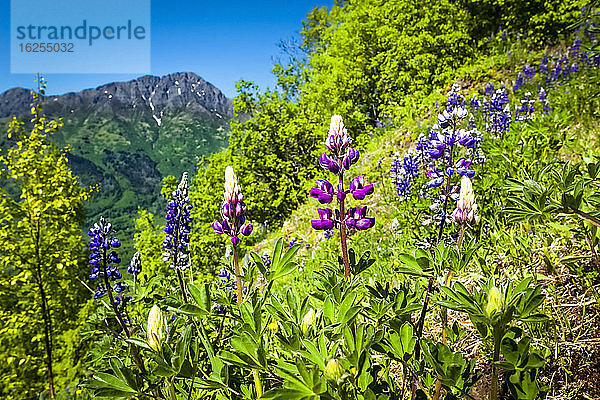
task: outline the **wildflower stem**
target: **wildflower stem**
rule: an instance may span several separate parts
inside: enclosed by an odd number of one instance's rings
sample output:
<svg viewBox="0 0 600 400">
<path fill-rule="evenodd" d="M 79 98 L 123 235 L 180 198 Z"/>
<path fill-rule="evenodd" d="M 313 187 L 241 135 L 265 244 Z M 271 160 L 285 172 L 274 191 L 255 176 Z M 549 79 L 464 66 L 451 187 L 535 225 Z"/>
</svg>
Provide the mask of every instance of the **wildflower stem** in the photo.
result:
<svg viewBox="0 0 600 400">
<path fill-rule="evenodd" d="M 574 213 L 580 216 L 592 224 L 598 227 L 600 227 L 600 220 L 599 220 L 593 216 L 585 212 L 573 207 L 569 207 L 570 210 Z"/>
<path fill-rule="evenodd" d="M 465 225 L 466 224 L 462 223 L 461 226 L 458 239 L 457 242 L 457 249 L 460 249 L 463 239 L 464 239 Z M 447 286 L 447 283 L 446 284 Z"/>
<path fill-rule="evenodd" d="M 434 278 L 430 276 L 428 283 L 426 294 L 421 312 L 417 325 L 417 339 L 415 347 L 415 361 L 420 359 L 421 348 L 420 343 L 422 337 L 425 319 L 426 314 L 433 283 Z M 416 400 L 416 395 L 417 385 L 416 378 L 413 378 L 412 387 L 412 398 Z"/>
<path fill-rule="evenodd" d="M 415 348 L 415 359 L 419 360 L 420 356 L 420 342 L 422 335 L 424 326 L 425 318 L 426 313 L 433 284 L 433 277 L 429 277 L 428 285 L 424 302 L 419 319 L 417 326 L 417 342 Z"/>
<path fill-rule="evenodd" d="M 125 334 L 128 339 L 131 338 L 130 333 L 114 300 L 113 290 L 108 278 L 107 264 L 107 260 L 106 247 L 103 250 L 102 264 L 104 280 L 105 285 L 108 292 L 109 296 L 110 303 L 117 319 L 123 330 Z M 145 374 L 146 370 L 137 348 L 133 343 L 129 343 L 133 356 L 135 362 L 141 372 Z"/>
<path fill-rule="evenodd" d="M 174 378 L 173 378 L 166 384 L 168 385 L 169 395 L 171 400 L 176 400 L 176 397 L 174 387 Z"/>
<path fill-rule="evenodd" d="M 338 200 L 340 208 L 340 236 L 342 255 L 344 266 L 344 274 L 345 278 L 350 278 L 350 272 L 348 255 L 347 244 L 346 228 L 345 223 L 346 216 L 345 207 L 345 200 L 342 195 Z M 339 156 L 338 162 L 339 166 L 338 183 L 338 192 L 343 194 L 344 188 L 344 181 L 343 183 L 344 175 L 343 158 Z"/>
<path fill-rule="evenodd" d="M 447 207 L 447 201 L 448 199 L 447 194 L 444 202 L 443 211 L 438 231 L 438 233 L 436 241 L 436 247 L 440 242 L 442 238 L 443 232 L 445 225 L 445 215 Z"/>
<path fill-rule="evenodd" d="M 498 393 L 499 387 L 498 376 L 498 372 L 497 367 L 495 363 L 500 360 L 500 351 L 501 343 L 503 335 L 499 328 L 495 328 L 493 332 L 494 338 L 494 349 L 492 371 L 492 387 L 491 400 L 498 400 Z"/>
<path fill-rule="evenodd" d="M 237 250 L 236 246 L 234 244 L 233 249 L 233 255 L 234 271 L 236 279 L 237 302 L 238 306 L 241 305 L 243 299 L 242 284 L 239 265 Z"/>
<path fill-rule="evenodd" d="M 442 326 L 442 343 L 447 344 L 447 336 L 448 320 L 447 307 L 441 307 Z M 437 400 L 439 397 L 441 389 L 441 382 L 438 377 L 436 382 L 435 391 L 433 398 L 433 400 Z M 445 280 L 444 286 L 449 286 L 450 281 L 452 277 L 452 271 L 448 270 Z M 464 225 L 461 225 L 461 231 L 459 239 L 457 246 L 460 247 L 460 242 L 462 241 L 462 237 L 464 232 Z"/>
<path fill-rule="evenodd" d="M 261 399 L 263 392 L 262 384 L 260 379 L 260 375 L 258 370 L 254 369 L 253 371 L 253 375 L 257 399 Z"/>
<path fill-rule="evenodd" d="M 345 278 L 350 278 L 350 272 L 348 255 L 347 244 L 347 239 L 345 221 L 346 217 L 345 206 L 345 198 L 342 196 L 337 198 L 340 206 L 340 237 L 341 243 L 342 255 L 344 266 L 344 274 Z M 343 159 L 344 158 L 340 157 L 338 162 L 340 171 L 338 175 L 338 192 L 343 194 L 344 190 L 344 174 Z"/>
<path fill-rule="evenodd" d="M 176 268 L 179 283 L 182 294 L 182 298 L 184 303 L 188 303 L 187 295 L 185 289 L 185 287 L 181 271 L 178 267 L 177 270 Z"/>
<path fill-rule="evenodd" d="M 344 202 L 343 199 L 340 203 L 340 235 L 342 254 L 344 266 L 344 274 L 345 278 L 349 278 L 350 276 L 349 260 L 348 258 L 347 241 L 346 232 L 344 220 L 345 209 L 344 208 Z"/>
</svg>

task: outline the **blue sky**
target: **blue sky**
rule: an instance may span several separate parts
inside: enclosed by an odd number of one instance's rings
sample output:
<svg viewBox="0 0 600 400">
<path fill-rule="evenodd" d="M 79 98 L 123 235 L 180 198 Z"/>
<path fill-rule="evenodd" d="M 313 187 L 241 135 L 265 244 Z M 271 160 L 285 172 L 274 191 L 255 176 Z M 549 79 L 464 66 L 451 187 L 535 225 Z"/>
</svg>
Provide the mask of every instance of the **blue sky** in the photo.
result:
<svg viewBox="0 0 600 400">
<path fill-rule="evenodd" d="M 235 82 L 241 79 L 254 81 L 264 88 L 275 84 L 271 72 L 274 57 L 282 54 L 276 44 L 281 40 L 288 40 L 294 37 L 298 38 L 302 19 L 315 6 L 332 6 L 334 0 L 255 1 L 181 1 L 151 0 L 151 74 L 162 75 L 174 72 L 190 71 L 196 73 L 219 88 L 229 97 L 235 96 Z M 0 92 L 18 86 L 28 88 L 34 87 L 34 76 L 30 74 L 10 74 L 10 0 L 0 0 Z M 76 91 L 110 82 L 134 79 L 139 74 L 46 74 L 49 95 Z"/>
</svg>

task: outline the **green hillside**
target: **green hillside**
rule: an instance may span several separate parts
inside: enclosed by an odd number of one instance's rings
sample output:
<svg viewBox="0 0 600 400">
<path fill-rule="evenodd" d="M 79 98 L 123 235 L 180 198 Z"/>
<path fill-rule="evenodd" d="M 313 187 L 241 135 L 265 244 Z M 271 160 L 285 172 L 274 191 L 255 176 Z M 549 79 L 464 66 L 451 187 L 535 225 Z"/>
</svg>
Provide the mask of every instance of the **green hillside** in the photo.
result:
<svg viewBox="0 0 600 400">
<path fill-rule="evenodd" d="M 154 120 L 148 122 L 147 115 L 130 115 L 126 117 L 118 117 L 92 114 L 80 119 L 65 119 L 65 127 L 52 139 L 57 146 L 69 146 L 72 169 L 79 175 L 84 186 L 101 185 L 88 203 L 87 210 L 90 223 L 102 215 L 113 220 L 124 238 L 129 237 L 124 243 L 126 254 L 132 255 L 133 221 L 139 207 L 159 214 L 166 204 L 160 193 L 164 176 L 180 176 L 184 171 L 194 172 L 193 166 L 204 157 L 222 150 L 227 145 L 228 128 L 222 121 L 191 114 L 184 109 L 163 117 L 165 122 L 159 127 Z"/>
</svg>

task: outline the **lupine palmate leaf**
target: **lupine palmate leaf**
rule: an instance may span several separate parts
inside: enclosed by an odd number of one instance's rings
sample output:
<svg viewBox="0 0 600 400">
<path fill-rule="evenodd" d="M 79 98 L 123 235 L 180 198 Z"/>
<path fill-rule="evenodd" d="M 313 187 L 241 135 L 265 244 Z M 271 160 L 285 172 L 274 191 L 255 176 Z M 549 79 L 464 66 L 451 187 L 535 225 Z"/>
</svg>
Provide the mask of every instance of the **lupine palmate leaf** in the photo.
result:
<svg viewBox="0 0 600 400">
<path fill-rule="evenodd" d="M 111 357 L 109 360 L 109 364 L 110 364 L 114 374 L 118 378 L 122 381 L 126 382 L 128 386 L 137 391 L 138 389 L 138 384 L 136 380 L 134 375 L 130 369 L 124 366 L 120 359 L 116 357 Z"/>
<path fill-rule="evenodd" d="M 138 391 L 132 388 L 124 381 L 111 374 L 99 372 L 93 376 L 91 380 L 86 383 L 85 386 L 97 392 L 99 396 L 116 395 L 122 396 L 134 394 Z"/>
<path fill-rule="evenodd" d="M 205 310 L 210 310 L 211 304 L 210 290 L 208 284 L 202 285 L 199 289 L 195 284 L 190 283 L 187 287 L 193 299 L 198 306 Z"/>
<path fill-rule="evenodd" d="M 427 264 L 426 263 L 427 269 L 426 271 L 423 267 L 424 263 L 422 257 L 418 259 L 411 255 L 406 253 L 402 253 L 398 258 L 402 266 L 397 269 L 401 273 L 414 276 L 427 277 L 431 275 Z"/>
<path fill-rule="evenodd" d="M 352 266 L 351 270 L 354 275 L 358 275 L 363 272 L 369 268 L 375 263 L 375 259 L 371 257 L 371 253 L 367 250 L 361 257 L 357 264 Z"/>
<path fill-rule="evenodd" d="M 413 334 L 413 326 L 407 322 L 401 327 L 400 333 L 392 332 L 388 337 L 382 347 L 390 352 L 393 357 L 402 362 L 407 361 L 412 356 L 416 343 L 416 338 Z"/>
<path fill-rule="evenodd" d="M 311 361 L 315 364 L 319 366 L 322 370 L 325 369 L 325 361 L 327 357 L 327 353 L 322 354 L 314 343 L 310 340 L 305 339 L 301 339 L 302 344 L 307 351 L 299 351 L 303 356 Z"/>
<path fill-rule="evenodd" d="M 327 385 L 321 378 L 321 374 L 318 368 L 314 368 L 308 369 L 301 361 L 297 361 L 295 365 L 284 362 L 279 362 L 277 368 L 281 375 L 285 380 L 283 388 L 272 389 L 264 393 L 261 398 L 269 399 L 292 400 L 318 400 L 327 390 Z"/>
</svg>

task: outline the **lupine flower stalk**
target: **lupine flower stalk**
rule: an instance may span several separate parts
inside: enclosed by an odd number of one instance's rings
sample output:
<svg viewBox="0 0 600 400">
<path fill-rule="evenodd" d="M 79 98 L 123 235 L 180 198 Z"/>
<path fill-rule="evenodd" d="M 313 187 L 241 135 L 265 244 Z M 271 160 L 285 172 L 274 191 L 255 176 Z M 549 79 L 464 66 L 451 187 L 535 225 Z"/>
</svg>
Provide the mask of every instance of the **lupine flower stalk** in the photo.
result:
<svg viewBox="0 0 600 400">
<path fill-rule="evenodd" d="M 496 135 L 501 136 L 506 132 L 508 132 L 512 118 L 510 112 L 508 94 L 503 84 L 491 97 L 486 103 L 484 108 L 485 112 L 485 120 L 488 124 L 488 131 Z"/>
<path fill-rule="evenodd" d="M 190 266 L 189 249 L 191 219 L 190 212 L 192 207 L 189 203 L 188 188 L 188 177 L 187 173 L 183 173 L 181 181 L 176 189 L 172 194 L 172 200 L 167 204 L 166 225 L 164 230 L 166 234 L 166 238 L 163 242 L 164 253 L 163 254 L 163 260 L 169 263 L 169 266 L 176 271 L 182 295 L 183 301 L 187 304 L 187 296 L 182 276 L 182 272 Z"/>
<path fill-rule="evenodd" d="M 246 213 L 247 207 L 243 200 L 243 196 L 234 171 L 232 167 L 228 166 L 225 172 L 224 201 L 221 210 L 222 218 L 221 223 L 217 220 L 213 222 L 212 227 L 215 232 L 225 234 L 229 236 L 233 247 L 233 256 L 234 270 L 236 277 L 236 281 L 237 299 L 238 305 L 242 303 L 243 295 L 237 250 L 237 246 L 239 242 L 240 235 L 248 236 L 252 233 L 253 227 L 251 224 L 246 224 Z"/>
<path fill-rule="evenodd" d="M 339 208 L 334 210 L 317 208 L 319 219 L 310 221 L 314 229 L 327 231 L 337 227 L 340 231 L 340 238 L 345 277 L 349 278 L 350 274 L 347 244 L 347 229 L 365 230 L 371 228 L 374 224 L 374 218 L 367 217 L 367 207 L 358 208 L 352 207 L 346 208 L 346 198 L 349 193 L 355 200 L 362 200 L 367 196 L 373 193 L 375 187 L 365 181 L 365 176 L 361 175 L 351 180 L 348 189 L 344 189 L 344 183 L 345 171 L 349 170 L 351 166 L 357 162 L 360 156 L 359 151 L 351 147 L 352 140 L 345 127 L 341 116 L 335 114 L 331 119 L 329 133 L 324 145 L 330 153 L 324 152 L 319 158 L 319 165 L 324 169 L 336 175 L 338 179 L 336 187 L 327 180 L 316 180 L 316 186 L 310 190 L 310 195 L 322 204 L 329 204 L 336 198 Z"/>
<path fill-rule="evenodd" d="M 119 281 L 123 277 L 116 266 L 121 260 L 115 250 L 110 250 L 121 246 L 119 240 L 112 236 L 113 232 L 112 225 L 105 220 L 104 217 L 100 217 L 99 222 L 92 227 L 88 233 L 91 239 L 89 246 L 90 253 L 89 262 L 92 267 L 92 271 L 90 275 L 90 279 L 103 278 L 104 285 L 99 284 L 93 297 L 97 299 L 108 293 L 110 303 L 118 322 L 127 338 L 131 338 L 129 329 L 122 315 L 121 310 L 117 306 L 122 298 L 115 297 L 113 293 L 119 293 L 124 289 Z M 130 346 L 135 361 L 142 372 L 145 373 L 145 368 L 136 346 L 130 342 Z M 116 281 L 114 285 L 111 285 L 111 281 Z"/>
<path fill-rule="evenodd" d="M 398 198 L 402 201 L 409 199 L 412 195 L 411 186 L 412 180 L 418 176 L 421 161 L 419 154 L 409 151 L 402 159 L 399 153 L 395 153 L 391 164 L 390 173 L 390 178 L 397 191 Z M 421 150 L 418 143 L 417 150 Z"/>
<path fill-rule="evenodd" d="M 449 200 L 458 201 L 459 187 L 453 182 L 463 176 L 474 177 L 475 171 L 472 166 L 482 164 L 486 159 L 481 147 L 482 136 L 476 126 L 473 114 L 468 120 L 468 126 L 463 129 L 463 122 L 469 115 L 466 106 L 466 102 L 460 92 L 460 87 L 455 83 L 449 93 L 446 110 L 440 112 L 437 117 L 437 122 L 426 134 L 422 133 L 417 140 L 415 149 L 411 149 L 402 156 L 397 152 L 392 160 L 390 177 L 392 182 L 396 187 L 400 201 L 404 201 L 411 197 L 413 192 L 412 185 L 421 172 L 428 177 L 425 188 L 417 193 L 422 197 L 433 198 L 430 208 L 435 213 L 431 220 L 439 220 L 440 224 L 436 243 L 439 243 L 444 227 L 452 222 L 452 218 L 447 212 Z M 490 101 L 481 102 L 476 98 L 471 98 L 470 105 L 473 113 L 483 108 L 484 115 L 490 107 Z M 490 97 L 494 96 L 494 84 L 488 84 L 485 89 Z M 440 187 L 439 197 L 434 196 L 432 191 Z"/>
<path fill-rule="evenodd" d="M 136 293 L 136 287 L 137 277 L 142 270 L 141 257 L 139 252 L 136 252 L 132 258 L 130 262 L 130 266 L 128 267 L 128 271 L 132 276 L 133 274 L 134 282 L 134 293 Z"/>
<path fill-rule="evenodd" d="M 479 222 L 479 217 L 477 213 L 477 204 L 475 200 L 475 197 L 471 180 L 466 176 L 461 177 L 460 193 L 456 208 L 452 215 L 453 220 L 460 225 L 461 228 L 457 244 L 457 248 L 461 245 L 464 235 L 465 228 L 467 224 L 475 224 Z"/>
<path fill-rule="evenodd" d="M 515 106 L 515 121 L 528 121 L 533 119 L 535 110 L 535 100 L 532 96 L 531 92 L 526 92 L 524 98 L 520 101 L 520 105 Z"/>
<path fill-rule="evenodd" d="M 464 129 L 460 129 L 460 124 L 467 116 L 468 112 L 463 106 L 455 106 L 451 111 L 446 110 L 438 115 L 438 123 L 436 128 L 439 132 L 430 140 L 429 149 L 429 156 L 434 161 L 441 161 L 440 168 L 435 168 L 427 172 L 431 180 L 427 184 L 428 188 L 441 187 L 445 182 L 445 187 L 442 191 L 442 200 L 439 206 L 441 213 L 441 217 L 436 244 L 441 240 L 446 220 L 446 212 L 448 205 L 448 201 L 453 192 L 453 187 L 451 181 L 453 174 L 456 173 L 461 176 L 467 176 L 472 177 L 475 171 L 469 168 L 473 162 L 463 157 L 456 160 L 455 154 L 455 148 L 459 145 L 468 148 L 472 148 L 478 143 L 472 132 Z"/>
<path fill-rule="evenodd" d="M 420 166 L 426 170 L 429 180 L 426 185 L 429 191 L 440 187 L 440 198 L 432 204 L 431 209 L 439 211 L 440 220 L 435 246 L 441 241 L 443 232 L 446 224 L 452 222 L 446 213 L 451 200 L 455 200 L 457 187 L 452 183 L 456 176 L 471 178 L 475 172 L 471 167 L 473 163 L 472 157 L 477 156 L 481 139 L 479 132 L 470 123 L 468 129 L 462 128 L 463 122 L 469 115 L 457 85 L 453 85 L 446 110 L 439 113 L 437 117 L 437 123 L 429 133 L 428 137 L 423 136 L 419 138 L 416 148 Z M 433 287 L 434 279 L 430 277 L 422 309 L 417 324 L 417 337 L 421 338 L 431 291 Z M 415 358 L 419 360 L 421 351 L 419 344 L 415 348 Z M 471 108 L 477 110 L 481 107 L 478 102 L 472 102 Z M 487 92 L 493 93 L 494 89 L 493 84 L 485 88 Z M 465 156 L 460 156 L 458 150 L 462 146 L 465 150 Z M 484 103 L 483 107 L 489 107 L 489 103 Z M 406 162 L 404 168 L 406 174 Z"/>
</svg>

